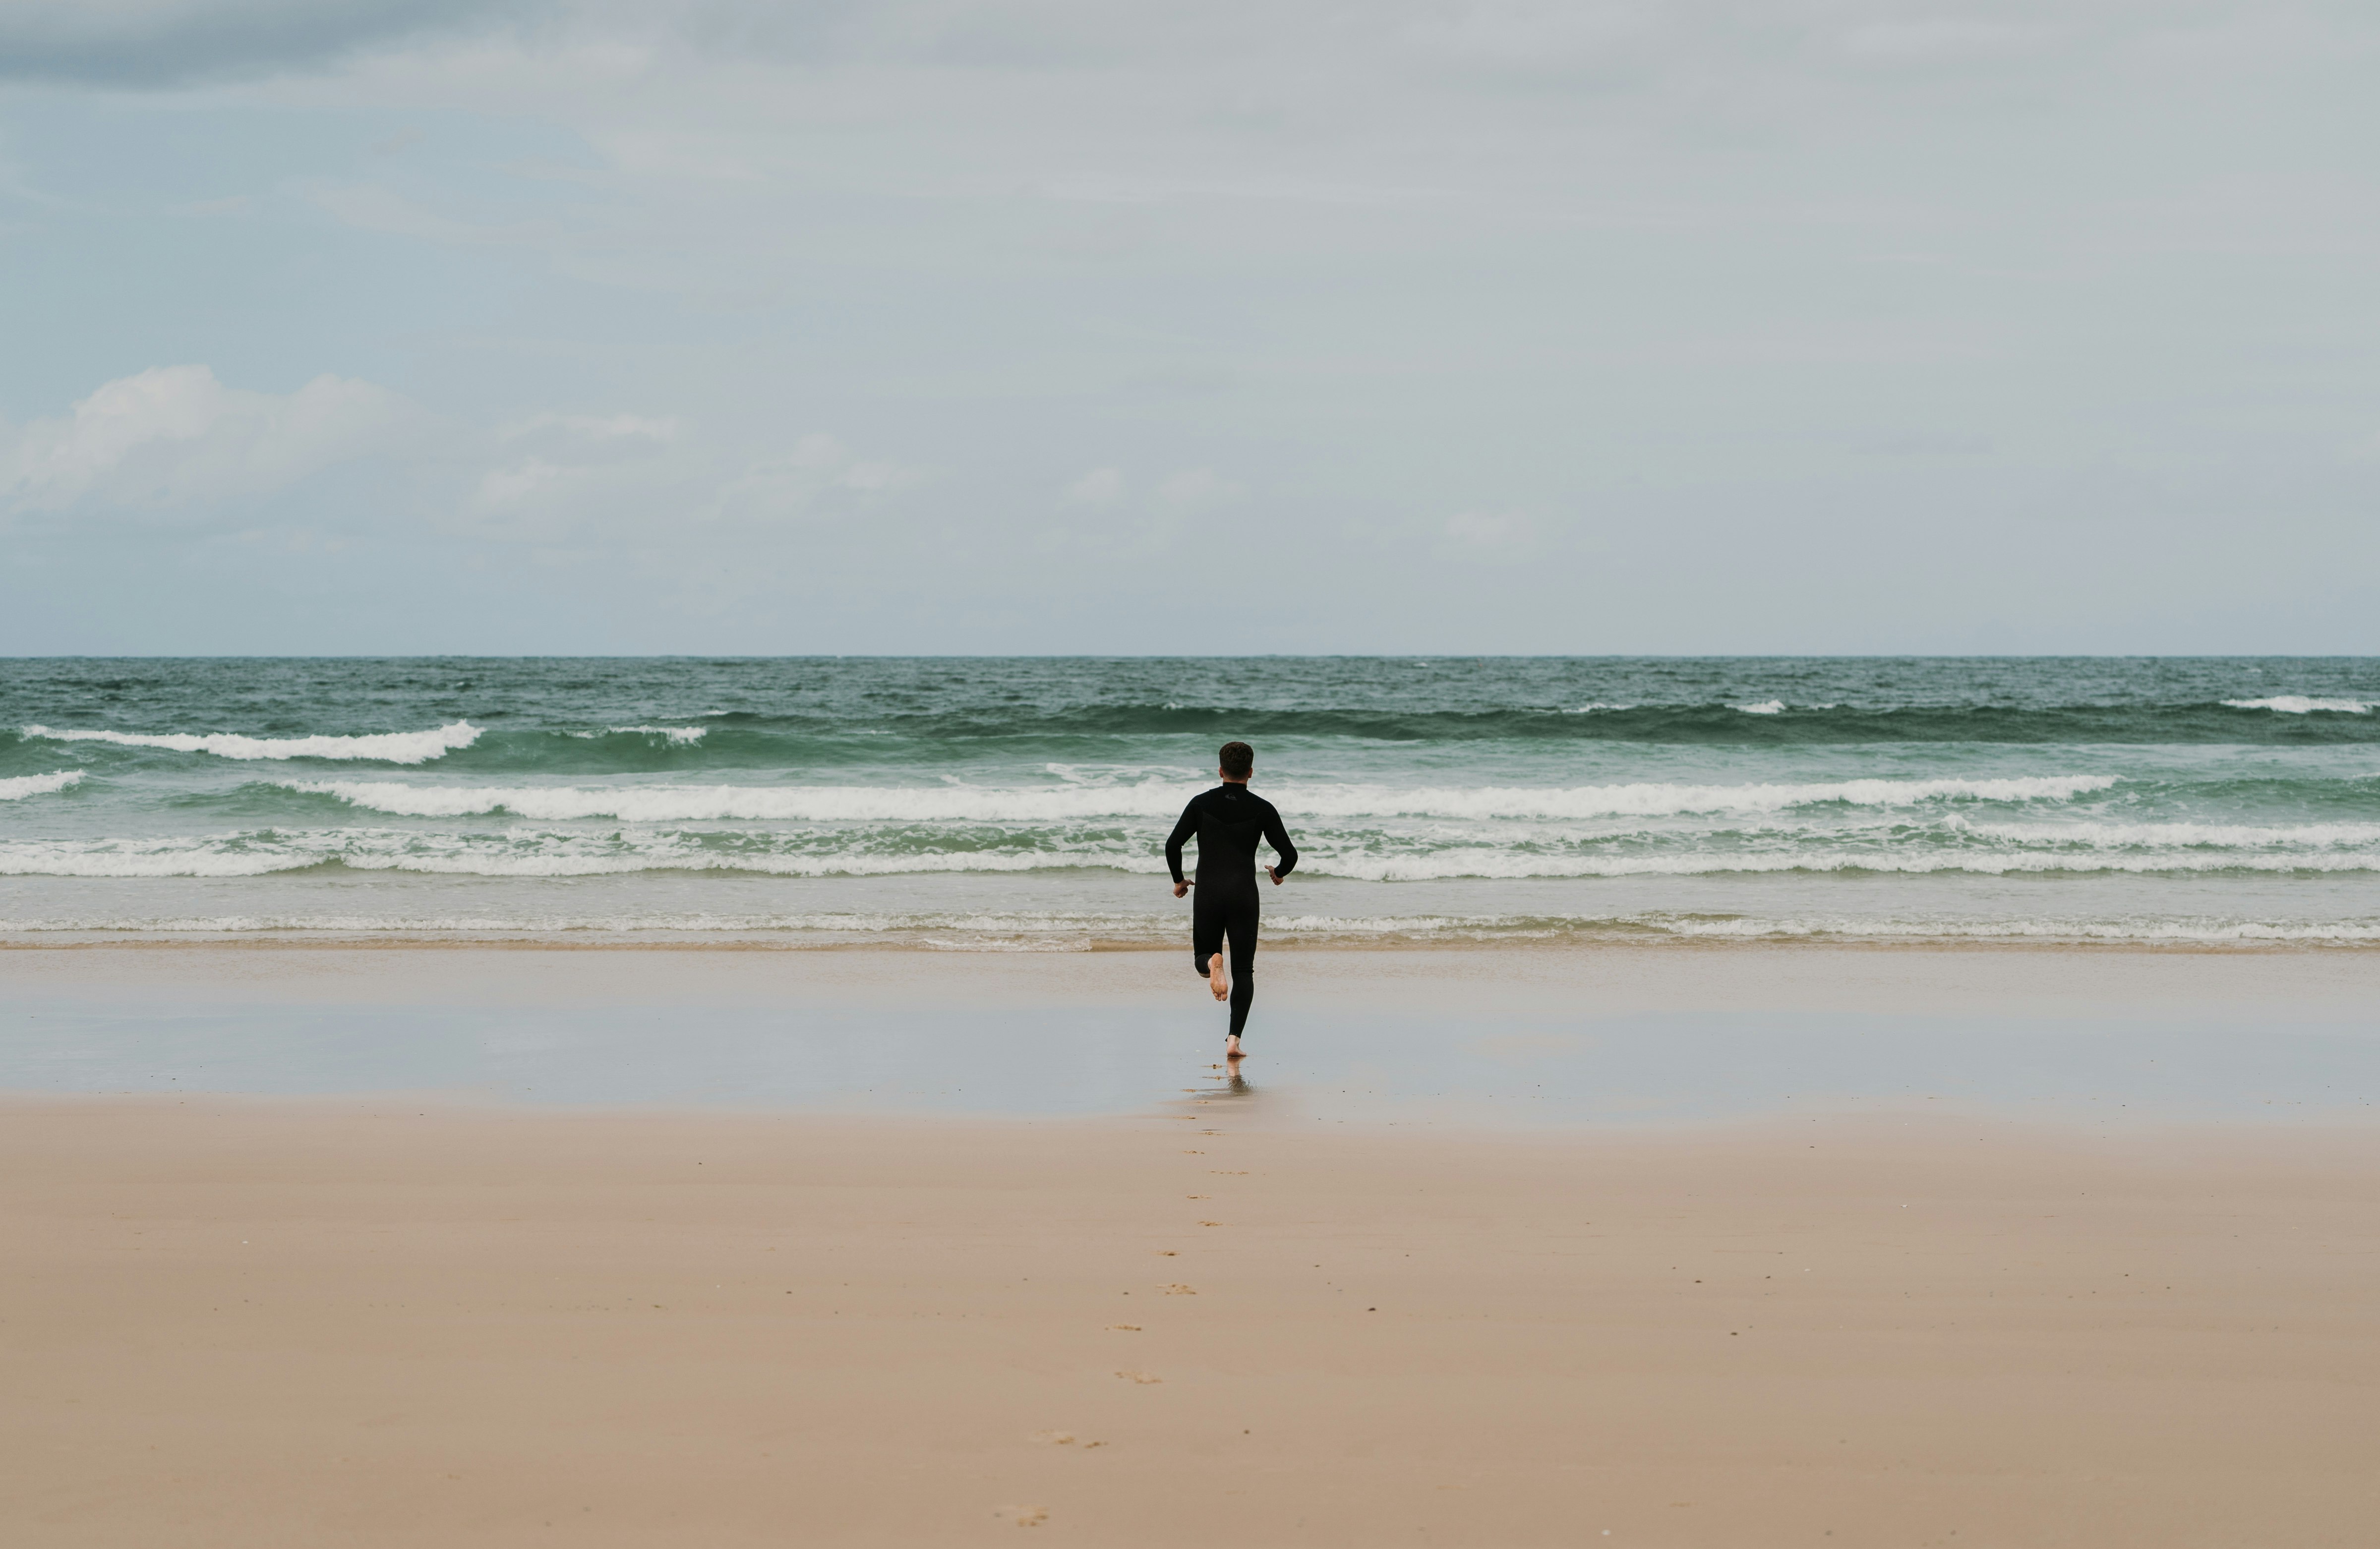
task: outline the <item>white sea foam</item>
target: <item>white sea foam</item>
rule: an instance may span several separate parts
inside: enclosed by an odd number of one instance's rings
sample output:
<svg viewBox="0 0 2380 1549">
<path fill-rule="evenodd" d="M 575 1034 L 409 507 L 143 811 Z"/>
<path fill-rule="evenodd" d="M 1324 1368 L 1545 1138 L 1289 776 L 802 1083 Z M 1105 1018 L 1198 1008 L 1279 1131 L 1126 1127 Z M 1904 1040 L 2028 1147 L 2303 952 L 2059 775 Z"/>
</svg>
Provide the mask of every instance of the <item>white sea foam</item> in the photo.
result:
<svg viewBox="0 0 2380 1549">
<path fill-rule="evenodd" d="M 2323 698 L 2291 695 L 2283 695 L 2256 699 L 2232 699 L 2221 701 L 2226 707 L 2242 709 L 2261 709 L 2288 714 L 2305 714 L 2322 712 L 2363 714 L 2371 711 L 2379 701 L 2367 701 L 2341 698 Z"/>
<path fill-rule="evenodd" d="M 606 876 L 662 870 L 735 872 L 795 877 L 872 877 L 972 872 L 1011 873 L 1100 865 L 1099 860 L 1046 855 L 990 853 L 931 853 L 905 855 L 764 853 L 723 854 L 692 851 L 602 855 L 581 853 L 505 853 L 461 851 L 454 853 L 348 853 L 337 857 L 348 868 L 441 875 L 520 877 Z M 1162 862 L 1135 867 L 1114 867 L 1160 873 Z"/>
<path fill-rule="evenodd" d="M 84 780 L 84 770 L 67 769 L 46 774 L 0 779 L 0 801 L 16 801 L 37 795 L 55 793 L 72 787 Z"/>
<path fill-rule="evenodd" d="M 2380 922 L 2252 921 L 2197 918 L 2049 919 L 2021 918 L 1908 919 L 1824 916 L 1798 919 L 1674 920 L 1646 923 L 1658 931 L 1682 936 L 1749 938 L 1779 938 L 2032 939 L 2189 942 L 2212 944 L 2277 942 L 2348 945 L 2380 941 Z"/>
<path fill-rule="evenodd" d="M 625 913 L 604 915 L 448 914 L 374 915 L 316 914 L 156 916 L 85 915 L 0 920 L 0 933 L 44 931 L 99 931 L 233 934 L 295 932 L 380 935 L 448 933 L 494 934 L 656 933 L 745 934 L 817 932 L 872 935 L 930 930 L 1017 935 L 1070 933 L 1077 935 L 1129 936 L 1176 932 L 1178 918 L 1154 912 L 1142 915 L 1048 913 L 820 911 L 785 914 Z"/>
<path fill-rule="evenodd" d="M 23 841 L 0 845 L 0 876 L 78 877 L 241 877 L 304 868 L 323 864 L 330 855 L 288 850 L 257 851 L 215 844 L 200 840 L 142 844 L 110 841 Z"/>
<path fill-rule="evenodd" d="M 14 846 L 0 854 L 0 876 L 134 878 L 256 877 L 310 868 L 335 861 L 352 870 L 514 878 L 595 877 L 664 871 L 714 871 L 804 877 L 1028 871 L 1085 863 L 1026 855 L 809 856 L 785 855 L 620 854 L 614 855 L 373 853 L 358 850 L 317 853 L 288 852 L 273 853 L 186 851 L 119 851 L 30 853 Z M 1161 866 L 1137 868 L 1156 874 Z"/>
<path fill-rule="evenodd" d="M 888 854 L 849 851 L 713 850 L 667 835 L 638 842 L 552 831 L 498 837 L 418 834 L 390 829 L 324 829 L 135 840 L 44 840 L 0 843 L 0 876 L 91 877 L 243 877 L 301 870 L 334 864 L 351 869 L 466 877 L 524 878 L 608 876 L 668 871 L 719 872 L 807 877 L 1028 871 L 1093 865 L 1160 874 L 1161 858 L 1096 851 L 1079 853 L 931 852 Z"/>
<path fill-rule="evenodd" d="M 2380 823 L 2331 823 L 2284 827 L 2187 823 L 2112 824 L 2083 821 L 2053 823 L 2009 823 L 1974 821 L 1954 816 L 1944 820 L 1945 829 L 2017 843 L 2084 845 L 2098 848 L 2197 847 L 2235 849 L 2279 846 L 2334 846 L 2380 843 Z"/>
<path fill-rule="evenodd" d="M 320 735 L 284 739 L 260 738 L 238 734 L 153 734 L 27 725 L 20 730 L 24 737 L 63 742 L 90 742 L 210 755 L 237 760 L 280 760 L 308 758 L 420 764 L 474 744 L 482 729 L 460 720 L 425 732 L 350 735 Z"/>
<path fill-rule="evenodd" d="M 671 745 L 689 745 L 701 742 L 710 728 L 703 726 L 677 726 L 635 725 L 607 727 L 598 731 L 566 732 L 568 736 L 582 740 L 593 740 L 608 735 L 631 735 L 663 736 Z"/>
<path fill-rule="evenodd" d="M 333 796 L 357 806 L 398 816 L 431 817 L 504 814 L 540 821 L 601 818 L 646 823 L 721 821 L 1054 823 L 1108 818 L 1172 818 L 1194 790 L 1159 783 L 1036 790 L 952 785 L 935 787 L 646 785 L 597 788 L 560 786 L 470 787 L 330 781 L 285 782 L 287 789 Z M 1726 786 L 1655 783 L 1573 787 L 1395 787 L 1351 784 L 1271 787 L 1282 805 L 1309 819 L 1378 817 L 1572 819 L 1605 817 L 1770 812 L 1803 805 L 1901 806 L 1937 801 L 2056 802 L 2114 786 L 2113 776 L 2077 775 L 1993 779 L 1864 780 L 1819 783 Z"/>
<path fill-rule="evenodd" d="M 1771 700 L 1758 703 L 1734 706 L 1732 708 L 1743 713 L 1760 715 L 1772 715 L 1780 713 L 1787 708 L 1781 700 Z"/>
<path fill-rule="evenodd" d="M 2058 853 L 1908 853 L 1791 851 L 1775 853 L 1698 853 L 1629 856 L 1557 856 L 1482 850 L 1391 857 L 1302 856 L 1298 872 L 1383 882 L 1491 879 L 1628 877 L 1791 874 L 1967 875 L 1990 877 L 2059 874 L 2189 875 L 2230 872 L 2380 872 L 2380 853 L 2123 854 Z"/>
<path fill-rule="evenodd" d="M 147 841 L 21 841 L 0 845 L 0 875 L 99 877 L 247 877 L 334 864 L 351 869 L 486 877 L 588 877 L 678 871 L 807 877 L 907 876 L 1092 869 L 1150 876 L 1162 874 L 1163 861 L 1142 846 L 1109 842 L 1018 850 L 930 850 L 889 853 L 863 846 L 812 849 L 747 845 L 718 849 L 677 836 L 586 835 L 532 831 L 504 836 L 426 835 L 382 829 Z M 1318 846 L 1302 854 L 1298 875 L 1378 882 L 1856 873 L 1928 876 L 2289 874 L 2380 872 L 2380 849 L 2344 852 L 1906 851 L 1798 844 L 1770 851 L 1696 850 L 1655 854 L 1548 853 L 1483 846 L 1406 853 L 1334 853 Z"/>
<path fill-rule="evenodd" d="M 231 936 L 278 933 L 326 936 L 490 937 L 692 935 L 751 938 L 841 937 L 906 938 L 917 944 L 974 950 L 1080 950 L 1101 939 L 1172 942 L 1181 928 L 1177 913 L 853 911 L 748 914 L 665 912 L 570 914 L 456 913 L 365 914 L 285 914 L 160 916 L 66 915 L 0 919 L 0 936 L 86 933 Z M 1412 914 L 1268 916 L 1266 930 L 1319 940 L 1396 938 L 1421 941 L 1568 938 L 1642 939 L 1649 936 L 1746 939 L 1998 939 L 2238 945 L 2365 946 L 2380 942 L 2380 919 L 2301 920 L 2156 915 L 2098 917 L 1818 915 L 1713 918 L 1656 912 L 1615 915 Z"/>
</svg>

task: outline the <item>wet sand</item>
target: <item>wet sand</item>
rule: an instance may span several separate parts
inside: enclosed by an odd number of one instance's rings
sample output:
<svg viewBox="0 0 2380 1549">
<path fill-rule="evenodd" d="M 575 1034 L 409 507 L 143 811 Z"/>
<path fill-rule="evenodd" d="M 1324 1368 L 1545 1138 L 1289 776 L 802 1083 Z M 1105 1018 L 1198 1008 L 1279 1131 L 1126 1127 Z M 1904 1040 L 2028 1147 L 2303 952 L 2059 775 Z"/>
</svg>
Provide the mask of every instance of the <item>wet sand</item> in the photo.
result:
<svg viewBox="0 0 2380 1549">
<path fill-rule="evenodd" d="M 2374 1118 L 2380 1106 L 2380 951 L 2194 952 L 1731 947 L 1267 953 L 1248 1042 L 1266 1105 L 1297 1119 L 1480 1130 L 1739 1120 L 1922 1102 L 2071 1123 Z M 514 951 L 424 946 L 408 950 L 220 947 L 0 952 L 0 1092 L 330 1095 L 431 1090 L 523 1105 L 653 1106 L 1043 1116 L 1138 1114 L 1206 1076 L 1226 1024 L 1185 953 L 1019 954 L 919 951 Z"/>
<path fill-rule="evenodd" d="M 2380 1427 L 2380 1127 L 2355 1121 L 2046 1123 L 1931 1103 L 1619 1130 L 1343 1124 L 1262 1079 L 1244 1096 L 1189 1061 L 1175 1090 L 1127 1115 L 1083 1118 L 555 1108 L 441 1096 L 34 1095 L 0 1102 L 0 1543 L 44 1545 L 958 1543 L 1037 1536 L 1105 1544 L 1648 1543 L 2301 1545 L 2366 1543 L 2380 1500 L 2370 1442 Z M 1613 963 L 1610 995 L 1770 994 L 1781 1003 L 2044 1008 L 2268 1003 L 2270 1020 L 2350 1004 L 2371 970 L 2346 959 L 2126 957 L 2082 987 L 2056 953 L 1983 984 L 1918 961 L 1847 989 L 1818 958 L 1718 955 L 1715 980 Z M 51 991 L 88 970 L 168 1016 L 214 982 L 80 952 L 42 959 Z M 254 1002 L 393 993 L 378 978 L 306 981 L 253 954 L 215 952 Z M 943 957 L 906 994 L 1032 996 L 1028 975 Z M 420 992 L 528 1006 L 561 990 L 501 968 Z M 652 982 L 609 960 L 583 960 L 582 998 Z M 1564 998 L 1583 969 L 1541 966 Z M 2224 964 L 2193 981 L 2169 962 Z"/>
<path fill-rule="evenodd" d="M 1097 1543 L 1618 1543 L 2318 1544 L 2364 1542 L 2380 1500 L 2370 1445 L 2380 1412 L 2380 1146 L 2370 1134 L 2283 1129 L 2095 1139 L 1927 1117 L 1534 1141 L 1233 1130 L 1222 1103 L 1124 1122 L 976 1122 L 469 1111 L 414 1104 L 119 1099 L 12 1105 L 0 1126 L 1 1539 L 24 1544 L 969 1543 L 1032 1531 Z"/>
</svg>

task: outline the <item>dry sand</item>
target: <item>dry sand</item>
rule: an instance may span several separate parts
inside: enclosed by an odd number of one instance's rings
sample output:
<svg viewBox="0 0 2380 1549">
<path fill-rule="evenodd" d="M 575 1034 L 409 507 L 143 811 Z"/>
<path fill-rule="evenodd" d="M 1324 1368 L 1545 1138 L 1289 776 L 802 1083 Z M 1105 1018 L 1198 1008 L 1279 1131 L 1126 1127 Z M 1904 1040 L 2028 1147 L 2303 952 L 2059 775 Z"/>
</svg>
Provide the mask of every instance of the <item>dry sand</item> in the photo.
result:
<svg viewBox="0 0 2380 1549">
<path fill-rule="evenodd" d="M 2373 1543 L 2380 1517 L 2380 1137 L 2362 1131 L 2043 1131 L 1948 1115 L 1525 1140 L 1236 1128 L 1220 1104 L 1098 1123 L 540 1113 L 401 1101 L 24 1100 L 0 1108 L 0 1542 L 11 1545 L 932 1544 L 1050 1539 L 1099 1544 L 2306 1545 Z"/>
</svg>

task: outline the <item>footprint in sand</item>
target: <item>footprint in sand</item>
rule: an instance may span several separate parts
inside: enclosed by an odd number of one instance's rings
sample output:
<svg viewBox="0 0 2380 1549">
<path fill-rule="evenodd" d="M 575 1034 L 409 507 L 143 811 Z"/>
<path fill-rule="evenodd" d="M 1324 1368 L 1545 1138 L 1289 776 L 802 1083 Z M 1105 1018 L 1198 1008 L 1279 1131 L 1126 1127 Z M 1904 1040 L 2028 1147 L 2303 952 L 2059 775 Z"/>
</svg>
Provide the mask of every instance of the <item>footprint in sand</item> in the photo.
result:
<svg viewBox="0 0 2380 1549">
<path fill-rule="evenodd" d="M 1208 1220 L 1203 1220 L 1197 1223 L 1199 1226 L 1210 1228 L 1222 1226 L 1224 1224 L 1219 1221 Z"/>
<path fill-rule="evenodd" d="M 1153 1385 L 1161 1383 L 1162 1379 L 1148 1373 L 1128 1369 L 1117 1371 L 1114 1375 L 1139 1385 Z"/>
<path fill-rule="evenodd" d="M 1007 1519 L 1019 1527 L 1036 1527 L 1047 1521 L 1048 1514 L 1046 1508 L 1029 1506 L 998 1507 L 992 1514 L 995 1519 Z"/>
<path fill-rule="evenodd" d="M 1107 1326 L 1111 1331 L 1121 1331 L 1138 1332 L 1142 1331 L 1142 1325 L 1118 1324 Z"/>
<path fill-rule="evenodd" d="M 1038 1442 L 1062 1446 L 1073 1445 L 1076 1439 L 1074 1434 L 1062 1431 L 1039 1431 L 1032 1434 L 1029 1439 Z"/>
<path fill-rule="evenodd" d="M 1156 1251 L 1158 1256 L 1178 1256 L 1177 1251 L 1166 1250 Z"/>
<path fill-rule="evenodd" d="M 1195 1289 L 1185 1284 L 1172 1283 L 1160 1287 L 1167 1295 L 1196 1295 Z"/>
</svg>

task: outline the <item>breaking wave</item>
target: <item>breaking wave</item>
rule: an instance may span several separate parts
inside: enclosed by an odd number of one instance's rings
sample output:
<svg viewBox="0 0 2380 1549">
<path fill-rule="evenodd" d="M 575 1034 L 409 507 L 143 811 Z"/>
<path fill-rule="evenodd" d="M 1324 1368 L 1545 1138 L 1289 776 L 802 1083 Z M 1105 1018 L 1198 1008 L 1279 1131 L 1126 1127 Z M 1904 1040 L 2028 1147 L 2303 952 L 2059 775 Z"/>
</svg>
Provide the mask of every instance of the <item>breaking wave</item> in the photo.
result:
<svg viewBox="0 0 2380 1549">
<path fill-rule="evenodd" d="M 47 774 L 0 779 L 0 801 L 12 801 L 61 791 L 78 784 L 84 777 L 84 770 L 69 769 Z"/>
<path fill-rule="evenodd" d="M 2323 698 L 2287 695 L 2256 699 L 2228 699 L 2221 702 L 2226 706 L 2237 709 L 2264 709 L 2279 713 L 2301 715 L 2319 712 L 2360 714 L 2368 713 L 2376 702 L 2339 698 Z"/>
<path fill-rule="evenodd" d="M 261 738 L 234 733 L 142 733 L 28 725 L 19 732 L 24 738 L 63 742 L 93 742 L 123 746 L 202 754 L 237 760 L 284 760 L 300 758 L 420 764 L 473 744 L 482 731 L 468 721 L 459 720 L 424 732 L 340 735 L 313 735 L 285 739 Z"/>
<path fill-rule="evenodd" d="M 628 735 L 661 736 L 672 746 L 689 746 L 701 742 L 710 728 L 704 726 L 678 726 L 636 725 L 606 727 L 600 731 L 565 732 L 566 736 L 579 740 L 590 740 L 612 735 Z"/>
</svg>

